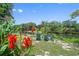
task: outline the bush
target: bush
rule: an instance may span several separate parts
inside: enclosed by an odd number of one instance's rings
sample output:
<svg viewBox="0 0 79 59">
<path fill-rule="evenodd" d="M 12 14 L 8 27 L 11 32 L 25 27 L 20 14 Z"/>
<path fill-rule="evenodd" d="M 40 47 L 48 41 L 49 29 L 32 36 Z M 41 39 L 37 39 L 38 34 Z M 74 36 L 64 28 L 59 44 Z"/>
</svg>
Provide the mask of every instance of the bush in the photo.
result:
<svg viewBox="0 0 79 59">
<path fill-rule="evenodd" d="M 42 34 L 38 33 L 36 35 L 36 40 L 41 40 L 41 35 Z"/>
</svg>

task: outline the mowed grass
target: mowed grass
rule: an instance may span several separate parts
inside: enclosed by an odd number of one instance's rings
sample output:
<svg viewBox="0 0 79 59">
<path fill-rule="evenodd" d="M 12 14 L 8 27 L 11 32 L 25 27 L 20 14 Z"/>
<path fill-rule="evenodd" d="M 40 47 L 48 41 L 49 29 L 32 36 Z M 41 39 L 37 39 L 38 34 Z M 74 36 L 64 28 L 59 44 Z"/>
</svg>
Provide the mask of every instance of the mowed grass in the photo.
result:
<svg viewBox="0 0 79 59">
<path fill-rule="evenodd" d="M 60 45 L 56 44 L 51 41 L 39 41 L 37 44 L 37 41 L 33 41 L 33 45 L 30 51 L 29 55 L 32 55 L 37 56 L 35 55 L 40 55 L 44 56 L 45 54 L 45 52 L 49 52 L 48 56 L 74 56 L 79 55 L 79 49 L 71 48 L 73 49 L 68 50 L 64 50 Z"/>
</svg>

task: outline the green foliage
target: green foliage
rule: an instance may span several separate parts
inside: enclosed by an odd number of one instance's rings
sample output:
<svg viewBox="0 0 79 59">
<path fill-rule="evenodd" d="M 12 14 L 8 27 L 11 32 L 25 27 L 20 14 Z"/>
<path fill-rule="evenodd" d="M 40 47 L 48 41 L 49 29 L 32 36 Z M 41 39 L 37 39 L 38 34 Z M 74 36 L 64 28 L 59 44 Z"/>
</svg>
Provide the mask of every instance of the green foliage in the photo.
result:
<svg viewBox="0 0 79 59">
<path fill-rule="evenodd" d="M 37 33 L 36 37 L 37 38 L 35 39 L 40 41 L 41 39 L 41 34 L 39 33 Z"/>
<path fill-rule="evenodd" d="M 13 18 L 11 14 L 13 13 L 11 13 L 12 9 L 12 4 L 5 3 L 1 3 L 0 6 L 0 41 L 1 39 L 0 48 L 0 55 L 9 55 L 10 53 L 9 49 L 8 48 L 8 39 L 7 39 L 9 31 L 10 32 L 12 32 L 14 22 L 13 24 Z"/>
<path fill-rule="evenodd" d="M 0 55 L 2 55 L 4 53 L 8 46 L 8 43 L 7 45 L 3 45 L 0 50 Z"/>
<path fill-rule="evenodd" d="M 75 43 L 75 44 L 79 43 L 79 38 L 71 37 L 73 38 L 63 38 L 65 42 L 70 43 Z"/>
<path fill-rule="evenodd" d="M 22 32 L 23 33 L 27 31 L 31 31 L 32 27 L 32 26 L 36 26 L 36 24 L 31 22 L 27 23 L 26 23 L 18 25 L 14 25 L 14 32 Z"/>
<path fill-rule="evenodd" d="M 74 10 L 76 11 L 72 12 L 71 16 L 70 14 L 71 18 L 72 19 L 73 19 L 77 17 L 78 15 L 79 17 L 79 10 Z"/>
<path fill-rule="evenodd" d="M 1 30 L 0 35 L 0 39 L 5 39 L 3 38 L 8 36 L 7 35 L 10 31 L 11 33 L 12 25 L 13 27 L 13 22 L 12 18 L 13 18 L 11 14 L 13 13 L 11 13 L 12 9 L 12 4 L 4 3 L 5 4 L 1 3 L 0 6 L 0 32 Z M 2 37 L 3 36 L 5 37 Z"/>
</svg>

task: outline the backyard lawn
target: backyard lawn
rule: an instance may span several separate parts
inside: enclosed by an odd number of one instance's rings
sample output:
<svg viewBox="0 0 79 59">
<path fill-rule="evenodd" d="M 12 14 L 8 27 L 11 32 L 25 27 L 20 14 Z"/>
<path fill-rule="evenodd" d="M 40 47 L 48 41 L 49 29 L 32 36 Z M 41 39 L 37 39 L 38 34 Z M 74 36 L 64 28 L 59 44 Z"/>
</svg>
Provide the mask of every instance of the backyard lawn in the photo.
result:
<svg viewBox="0 0 79 59">
<path fill-rule="evenodd" d="M 67 46 L 65 46 L 66 44 L 64 42 L 64 47 L 62 44 L 54 42 L 55 41 L 33 41 L 33 46 L 30 51 L 29 55 L 42 56 L 46 56 L 44 55 L 51 56 L 73 56 L 71 55 L 75 56 L 73 55 L 79 55 L 79 47 L 75 47 L 71 45 L 70 48 L 63 48 Z M 76 48 L 77 48 L 77 49 L 76 50 Z"/>
</svg>

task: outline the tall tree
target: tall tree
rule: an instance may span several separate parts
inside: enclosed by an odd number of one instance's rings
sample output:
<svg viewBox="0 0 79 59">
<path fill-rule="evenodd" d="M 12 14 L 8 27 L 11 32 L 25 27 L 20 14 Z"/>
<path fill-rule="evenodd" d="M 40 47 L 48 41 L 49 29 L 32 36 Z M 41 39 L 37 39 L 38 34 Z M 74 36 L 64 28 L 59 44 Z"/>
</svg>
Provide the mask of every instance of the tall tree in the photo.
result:
<svg viewBox="0 0 79 59">
<path fill-rule="evenodd" d="M 1 3 L 0 6 L 0 31 L 1 31 L 0 35 L 0 39 L 2 39 L 2 36 L 7 35 L 9 31 L 11 31 L 13 25 L 13 21 L 12 12 L 13 4 L 7 3 Z"/>
<path fill-rule="evenodd" d="M 77 17 L 78 15 L 79 17 L 79 10 L 74 10 L 76 11 L 72 12 L 71 16 L 70 14 L 71 18 L 72 19 L 73 19 Z"/>
</svg>

